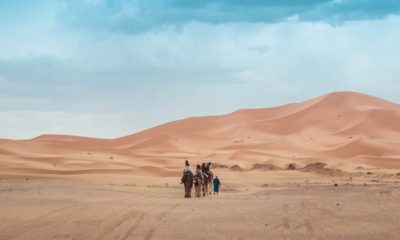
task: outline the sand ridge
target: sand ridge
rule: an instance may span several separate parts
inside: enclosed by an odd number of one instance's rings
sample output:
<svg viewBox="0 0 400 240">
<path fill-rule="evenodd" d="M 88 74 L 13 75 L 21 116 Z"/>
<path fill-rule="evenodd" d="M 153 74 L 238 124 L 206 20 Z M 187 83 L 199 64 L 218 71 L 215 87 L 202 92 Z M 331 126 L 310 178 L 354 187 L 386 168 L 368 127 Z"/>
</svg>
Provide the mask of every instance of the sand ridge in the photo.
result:
<svg viewBox="0 0 400 240">
<path fill-rule="evenodd" d="M 254 164 L 267 164 L 283 169 L 288 163 L 295 163 L 302 167 L 308 164 L 319 162 L 327 164 L 329 168 L 339 169 L 347 171 L 356 171 L 358 166 L 378 166 L 383 169 L 400 169 L 400 105 L 360 93 L 346 92 L 337 92 L 299 103 L 291 104 L 273 108 L 241 110 L 226 115 L 189 118 L 168 123 L 131 135 L 115 139 L 101 139 L 61 135 L 44 135 L 28 140 L 0 140 L 0 172 L 9 173 L 22 171 L 36 173 L 42 171 L 58 173 L 79 173 L 97 171 L 124 172 L 138 172 L 170 175 L 174 172 L 178 175 L 184 158 L 196 163 L 212 161 L 231 167 L 235 165 L 243 169 L 251 169 Z"/>
</svg>

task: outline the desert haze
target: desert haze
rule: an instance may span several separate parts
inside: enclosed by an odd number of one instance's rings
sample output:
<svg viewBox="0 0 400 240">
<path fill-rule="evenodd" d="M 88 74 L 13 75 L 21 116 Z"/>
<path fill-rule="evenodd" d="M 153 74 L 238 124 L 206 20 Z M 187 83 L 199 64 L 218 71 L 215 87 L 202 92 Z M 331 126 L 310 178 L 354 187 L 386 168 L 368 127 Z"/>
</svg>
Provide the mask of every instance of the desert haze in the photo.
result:
<svg viewBox="0 0 400 240">
<path fill-rule="evenodd" d="M 273 108 L 240 110 L 226 115 L 217 116 L 195 117 L 168 123 L 131 135 L 115 139 L 102 139 L 60 135 L 44 135 L 28 140 L 0 139 L 0 239 L 242 239 L 400 239 L 399 219 L 400 215 L 400 105 L 364 94 L 349 92 L 336 92 L 306 101 Z M 187 199 L 183 198 L 183 187 L 180 183 L 183 165 L 187 158 L 194 168 L 199 163 L 211 161 L 214 174 L 222 180 L 221 195 Z"/>
</svg>

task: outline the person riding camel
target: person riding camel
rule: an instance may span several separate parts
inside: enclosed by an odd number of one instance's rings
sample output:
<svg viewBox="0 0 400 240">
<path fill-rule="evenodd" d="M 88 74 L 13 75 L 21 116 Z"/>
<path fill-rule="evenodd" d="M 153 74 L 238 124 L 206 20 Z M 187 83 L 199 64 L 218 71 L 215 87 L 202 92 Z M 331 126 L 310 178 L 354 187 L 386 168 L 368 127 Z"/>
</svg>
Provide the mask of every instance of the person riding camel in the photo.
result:
<svg viewBox="0 0 400 240">
<path fill-rule="evenodd" d="M 210 177 L 209 176 L 206 164 L 204 163 L 202 163 L 201 169 L 204 177 L 206 178 Z"/>
<path fill-rule="evenodd" d="M 211 164 L 211 162 L 208 163 L 206 169 L 208 174 L 210 172 Z"/>
<path fill-rule="evenodd" d="M 185 179 L 186 176 L 188 175 L 193 177 L 193 175 L 191 167 L 188 161 L 189 160 L 185 160 L 185 165 L 183 171 L 183 175 L 181 179 L 181 183 L 183 183 Z"/>
<path fill-rule="evenodd" d="M 204 179 L 202 171 L 200 165 L 198 164 L 196 168 L 196 175 L 200 176 L 202 180 L 203 179 Z"/>
</svg>

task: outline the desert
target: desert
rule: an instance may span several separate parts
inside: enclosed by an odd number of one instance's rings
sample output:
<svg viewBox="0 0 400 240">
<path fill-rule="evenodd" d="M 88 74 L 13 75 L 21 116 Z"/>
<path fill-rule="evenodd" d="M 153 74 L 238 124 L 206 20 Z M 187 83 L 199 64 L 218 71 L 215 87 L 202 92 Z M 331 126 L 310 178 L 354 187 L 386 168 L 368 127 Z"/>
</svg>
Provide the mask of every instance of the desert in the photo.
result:
<svg viewBox="0 0 400 240">
<path fill-rule="evenodd" d="M 368 95 L 354 92 L 334 92 L 313 99 L 272 108 L 239 110 L 229 114 L 217 116 L 193 117 L 164 124 L 135 134 L 113 139 L 103 139 L 64 135 L 44 135 L 28 140 L 0 139 L 0 239 L 236 239 L 400 239 L 400 231 L 397 223 L 400 216 L 400 105 Z M 185 159 L 189 161 L 193 168 L 204 162 L 212 162 L 212 171 L 222 182 L 220 194 L 196 198 L 192 189 L 192 198 L 184 198 L 184 188 L 180 180 Z"/>
<path fill-rule="evenodd" d="M 400 240 L 400 66 L 400 0 L 152 0 L 0 0 L 0 240 L 333 240 Z"/>
</svg>

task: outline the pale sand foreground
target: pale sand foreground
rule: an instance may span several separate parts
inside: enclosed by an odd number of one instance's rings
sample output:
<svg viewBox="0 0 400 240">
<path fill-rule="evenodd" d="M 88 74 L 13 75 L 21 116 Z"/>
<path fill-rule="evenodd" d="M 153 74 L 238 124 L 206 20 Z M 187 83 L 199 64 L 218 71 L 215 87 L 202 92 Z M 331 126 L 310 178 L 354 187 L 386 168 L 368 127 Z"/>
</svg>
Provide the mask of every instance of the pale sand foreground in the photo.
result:
<svg viewBox="0 0 400 240">
<path fill-rule="evenodd" d="M 398 176 L 387 178 L 374 176 L 342 177 L 338 178 L 291 171 L 238 173 L 226 170 L 217 170 L 224 184 L 221 195 L 197 199 L 183 199 L 183 186 L 178 184 L 179 177 L 162 177 L 115 175 L 79 175 L 64 177 L 43 178 L 20 176 L 1 176 L 0 185 L 0 240 L 21 239 L 217 239 L 387 239 L 400 239 L 399 221 L 400 217 L 400 180 Z M 340 186 L 334 187 L 336 181 Z"/>
</svg>

